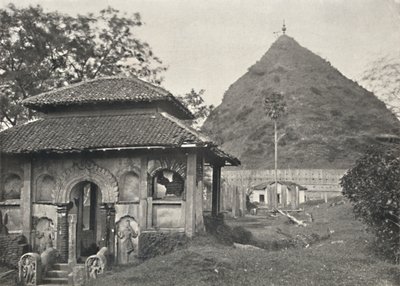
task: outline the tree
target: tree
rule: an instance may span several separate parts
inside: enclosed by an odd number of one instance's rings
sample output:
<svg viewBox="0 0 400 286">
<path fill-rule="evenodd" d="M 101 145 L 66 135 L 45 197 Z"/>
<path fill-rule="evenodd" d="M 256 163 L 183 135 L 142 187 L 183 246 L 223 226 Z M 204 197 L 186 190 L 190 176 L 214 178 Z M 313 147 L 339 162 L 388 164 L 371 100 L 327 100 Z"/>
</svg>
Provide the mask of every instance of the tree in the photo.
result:
<svg viewBox="0 0 400 286">
<path fill-rule="evenodd" d="M 374 233 L 376 238 L 375 245 L 377 250 L 388 258 L 395 260 L 398 264 L 400 261 L 400 148 L 393 149 L 374 149 L 370 151 L 357 161 L 354 167 L 347 172 L 343 177 L 341 181 L 341 185 L 343 189 L 343 194 L 353 203 L 353 210 L 356 216 L 369 226 L 369 229 Z"/>
<path fill-rule="evenodd" d="M 166 70 L 160 59 L 153 54 L 152 50 L 148 44 L 135 37 L 133 31 L 143 24 L 139 13 L 129 16 L 109 7 L 96 14 L 80 15 L 74 17 L 54 12 L 44 12 L 40 6 L 25 8 L 18 8 L 11 4 L 5 9 L 0 9 L 0 111 L 0 126 L 12 126 L 34 118 L 32 111 L 21 107 L 21 100 L 54 88 L 102 76 L 109 76 L 122 74 L 127 76 L 134 75 L 160 85 L 162 80 L 161 73 Z"/>
<path fill-rule="evenodd" d="M 197 129 L 199 129 L 212 110 L 214 109 L 214 105 L 206 105 L 203 96 L 205 92 L 206 91 L 202 89 L 198 92 L 197 92 L 193 89 L 191 89 L 191 91 L 182 96 L 178 96 L 178 97 L 187 108 L 193 113 L 195 118 L 192 123 L 192 126 Z"/>
<path fill-rule="evenodd" d="M 286 104 L 284 100 L 283 94 L 279 93 L 274 93 L 270 94 L 267 94 L 264 99 L 264 103 L 267 116 L 274 122 L 274 135 L 275 157 L 275 189 L 277 192 L 277 169 L 278 155 L 277 151 L 278 143 L 279 140 L 277 134 L 277 122 L 280 117 L 285 113 L 286 109 Z"/>
</svg>

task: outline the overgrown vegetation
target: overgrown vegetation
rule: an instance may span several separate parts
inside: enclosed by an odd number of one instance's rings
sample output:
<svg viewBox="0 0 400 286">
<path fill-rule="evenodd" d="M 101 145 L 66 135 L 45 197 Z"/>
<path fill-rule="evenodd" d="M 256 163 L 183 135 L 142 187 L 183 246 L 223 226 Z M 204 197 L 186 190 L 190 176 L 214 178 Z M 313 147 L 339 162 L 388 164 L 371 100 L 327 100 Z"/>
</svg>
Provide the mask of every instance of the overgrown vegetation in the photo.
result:
<svg viewBox="0 0 400 286">
<path fill-rule="evenodd" d="M 204 121 L 209 115 L 212 110 L 214 109 L 214 105 L 207 105 L 204 100 L 203 96 L 206 90 L 202 89 L 198 92 L 193 89 L 191 89 L 191 91 L 182 96 L 178 96 L 178 97 L 182 102 L 193 114 L 195 118 L 191 123 L 193 127 L 197 129 L 200 128 Z"/>
<path fill-rule="evenodd" d="M 396 261 L 399 265 L 400 259 L 400 151 L 397 147 L 396 149 L 372 150 L 358 160 L 356 164 L 342 179 L 341 183 L 344 195 L 353 203 L 353 210 L 357 217 L 367 224 L 376 237 L 375 244 L 376 249 L 387 258 Z"/>
<path fill-rule="evenodd" d="M 127 76 L 135 75 L 157 84 L 162 81 L 161 73 L 167 69 L 153 52 L 149 44 L 136 37 L 135 30 L 144 24 L 139 13 L 128 15 L 110 7 L 103 9 L 99 13 L 73 16 L 63 14 L 56 12 L 47 12 L 39 5 L 21 9 L 10 3 L 5 9 L 0 9 L 0 128 L 13 126 L 33 118 L 34 114 L 30 110 L 23 108 L 20 102 L 24 99 L 61 86 L 103 76 L 123 75 Z"/>
<path fill-rule="evenodd" d="M 377 258 L 370 249 L 372 234 L 365 231 L 365 226 L 359 221 L 354 220 L 350 203 L 344 200 L 344 204 L 321 203 L 317 206 L 306 207 L 306 211 L 314 213 L 315 221 L 307 227 L 301 228 L 283 222 L 287 220 L 281 216 L 274 217 L 268 216 L 249 216 L 236 219 L 227 219 L 226 223 L 232 227 L 241 226 L 251 231 L 253 237 L 272 245 L 271 240 L 280 240 L 288 235 L 295 236 L 299 233 L 308 237 L 312 233 L 324 234 L 328 228 L 334 231 L 329 239 L 312 244 L 308 247 L 280 247 L 278 251 L 269 251 L 252 248 L 238 248 L 220 244 L 210 235 L 195 237 L 189 247 L 163 256 L 156 257 L 139 264 L 115 267 L 104 276 L 88 285 L 104 286 L 113 285 L 152 285 L 156 286 L 167 285 L 194 285 L 198 286 L 219 285 L 314 285 L 323 286 L 340 285 L 363 286 L 390 285 L 400 285 L 400 266 L 385 262 Z M 278 228 L 282 231 L 277 232 Z"/>
</svg>

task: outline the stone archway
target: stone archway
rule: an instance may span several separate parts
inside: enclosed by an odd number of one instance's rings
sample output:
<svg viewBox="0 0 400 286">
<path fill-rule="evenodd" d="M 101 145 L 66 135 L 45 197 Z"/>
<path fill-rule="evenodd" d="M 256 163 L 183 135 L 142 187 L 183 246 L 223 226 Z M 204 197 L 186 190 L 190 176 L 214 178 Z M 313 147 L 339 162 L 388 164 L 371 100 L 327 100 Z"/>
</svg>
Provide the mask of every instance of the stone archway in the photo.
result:
<svg viewBox="0 0 400 286">
<path fill-rule="evenodd" d="M 96 240 L 105 246 L 113 245 L 114 241 L 109 232 L 113 231 L 115 227 L 115 220 L 111 217 L 115 216 L 114 204 L 118 201 L 118 184 L 116 179 L 112 173 L 106 169 L 101 167 L 92 161 L 87 160 L 83 160 L 78 163 L 74 163 L 72 167 L 66 170 L 59 179 L 57 183 L 55 202 L 58 206 L 57 211 L 57 248 L 60 252 L 61 262 L 67 262 L 76 263 L 76 233 L 77 215 L 68 213 L 71 207 L 70 199 L 71 193 L 76 186 L 83 182 L 90 182 L 97 186 L 101 193 L 101 201 L 98 202 L 99 206 L 98 222 L 101 226 L 100 231 L 95 231 L 98 233 Z M 114 249 L 110 248 L 112 253 Z"/>
<path fill-rule="evenodd" d="M 107 221 L 101 217 L 101 191 L 97 185 L 88 181 L 82 181 L 75 185 L 70 194 L 70 201 L 68 210 L 68 214 L 70 221 L 69 231 L 70 232 L 69 241 L 70 244 L 75 242 L 75 250 L 72 246 L 69 251 L 75 251 L 76 258 L 78 259 L 90 256 L 96 254 L 100 247 L 100 243 L 102 240 L 102 234 Z"/>
<path fill-rule="evenodd" d="M 66 170 L 60 178 L 58 185 L 58 190 L 56 198 L 56 203 L 68 203 L 70 193 L 73 187 L 80 182 L 85 181 L 90 181 L 94 183 L 101 189 L 102 193 L 102 203 L 113 203 L 117 202 L 118 198 L 118 184 L 117 180 L 111 172 L 106 169 L 102 168 L 92 161 L 84 160 L 80 162 L 75 164 L 70 168 Z"/>
</svg>

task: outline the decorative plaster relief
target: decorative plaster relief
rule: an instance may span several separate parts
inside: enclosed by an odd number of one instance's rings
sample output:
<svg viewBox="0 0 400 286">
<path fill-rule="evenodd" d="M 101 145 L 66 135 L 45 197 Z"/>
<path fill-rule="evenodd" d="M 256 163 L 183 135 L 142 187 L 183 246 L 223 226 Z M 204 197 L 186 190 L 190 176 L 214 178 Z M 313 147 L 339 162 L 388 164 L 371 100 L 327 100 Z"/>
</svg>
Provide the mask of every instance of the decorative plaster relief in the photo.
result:
<svg viewBox="0 0 400 286">
<path fill-rule="evenodd" d="M 138 224 L 134 218 L 130 216 L 124 216 L 117 224 L 117 233 L 116 231 L 117 239 L 117 259 L 119 264 L 125 264 L 131 262 L 134 257 L 134 254 L 137 253 L 138 241 L 138 235 L 139 231 L 138 228 Z"/>
<path fill-rule="evenodd" d="M 118 198 L 118 184 L 116 179 L 112 173 L 106 169 L 101 167 L 92 161 L 88 160 L 83 160 L 78 163 L 74 163 L 72 167 L 68 169 L 62 174 L 58 183 L 57 190 L 56 202 L 63 203 L 67 203 L 69 200 L 69 196 L 70 192 L 74 186 L 80 182 L 87 181 L 95 183 L 99 188 L 101 192 L 102 196 L 102 203 L 112 203 L 117 202 Z"/>
<path fill-rule="evenodd" d="M 33 227 L 35 231 L 34 240 L 34 251 L 40 254 L 44 252 L 45 250 L 54 246 L 55 235 L 56 231 L 53 221 L 49 218 L 45 217 L 41 217 L 41 218 L 34 217 L 33 220 Z"/>
<path fill-rule="evenodd" d="M 21 258 L 18 264 L 19 264 L 19 281 L 23 285 L 38 285 L 41 281 L 41 275 L 40 277 L 41 271 L 40 256 L 36 253 L 25 253 Z"/>
<path fill-rule="evenodd" d="M 159 158 L 161 159 L 154 160 L 150 160 L 148 166 L 148 172 L 152 178 L 153 178 L 157 171 L 165 169 L 173 171 L 179 174 L 182 178 L 186 178 L 186 162 L 184 162 L 175 158 L 163 157 Z"/>
</svg>

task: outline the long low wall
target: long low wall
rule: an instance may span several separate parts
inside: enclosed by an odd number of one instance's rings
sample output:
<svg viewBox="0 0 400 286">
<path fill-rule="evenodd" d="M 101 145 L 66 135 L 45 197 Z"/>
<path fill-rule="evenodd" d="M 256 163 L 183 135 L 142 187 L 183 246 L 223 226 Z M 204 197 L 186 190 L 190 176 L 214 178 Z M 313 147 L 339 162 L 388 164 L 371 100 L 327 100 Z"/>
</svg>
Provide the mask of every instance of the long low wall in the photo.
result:
<svg viewBox="0 0 400 286">
<path fill-rule="evenodd" d="M 347 170 L 345 169 L 284 169 L 282 170 L 278 170 L 278 180 L 282 180 L 295 182 L 303 186 L 307 187 L 308 191 L 329 192 L 341 192 L 340 180 Z M 275 176 L 275 170 L 224 170 L 222 174 L 223 178 L 229 185 L 249 188 L 258 184 L 274 180 Z"/>
</svg>

